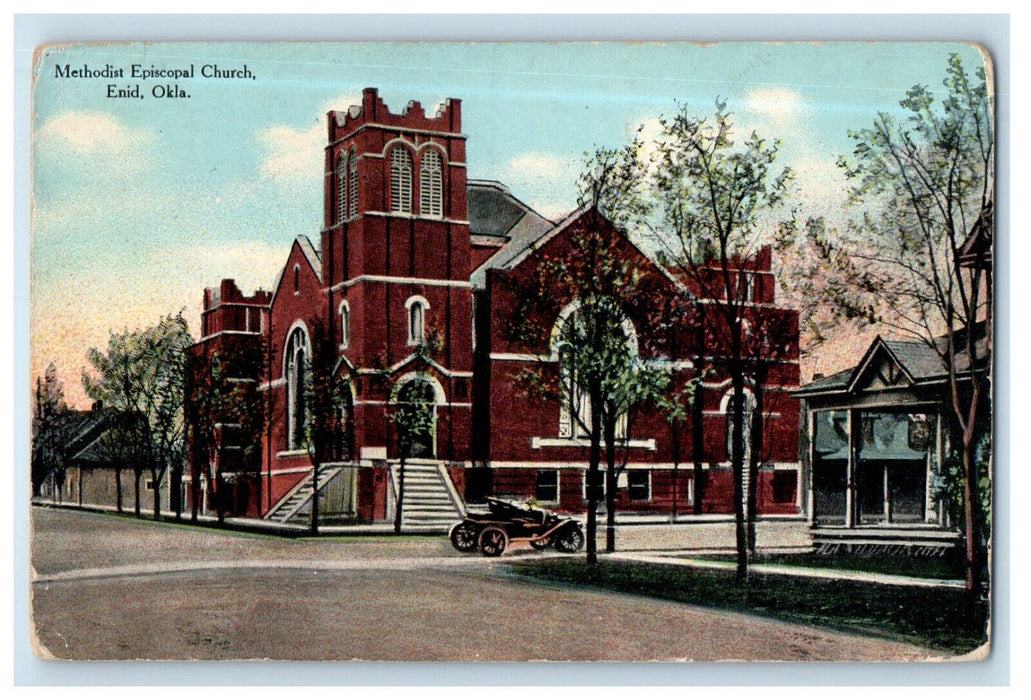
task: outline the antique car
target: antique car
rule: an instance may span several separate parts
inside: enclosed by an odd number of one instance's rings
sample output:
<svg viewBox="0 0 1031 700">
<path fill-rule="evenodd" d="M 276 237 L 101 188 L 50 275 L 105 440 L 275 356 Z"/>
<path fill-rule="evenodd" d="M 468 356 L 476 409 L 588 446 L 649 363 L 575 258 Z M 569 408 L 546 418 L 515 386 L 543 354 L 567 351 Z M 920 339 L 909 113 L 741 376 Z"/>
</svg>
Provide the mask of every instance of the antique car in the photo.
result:
<svg viewBox="0 0 1031 700">
<path fill-rule="evenodd" d="M 526 541 L 535 549 L 542 550 L 550 546 L 563 553 L 575 553 L 583 547 L 585 539 L 580 523 L 570 517 L 562 517 L 528 503 L 492 498 L 487 498 L 489 513 L 469 513 L 465 519 L 451 528 L 449 536 L 453 546 L 460 552 L 470 552 L 478 548 L 481 554 L 488 557 L 499 557 L 513 541 Z"/>
</svg>

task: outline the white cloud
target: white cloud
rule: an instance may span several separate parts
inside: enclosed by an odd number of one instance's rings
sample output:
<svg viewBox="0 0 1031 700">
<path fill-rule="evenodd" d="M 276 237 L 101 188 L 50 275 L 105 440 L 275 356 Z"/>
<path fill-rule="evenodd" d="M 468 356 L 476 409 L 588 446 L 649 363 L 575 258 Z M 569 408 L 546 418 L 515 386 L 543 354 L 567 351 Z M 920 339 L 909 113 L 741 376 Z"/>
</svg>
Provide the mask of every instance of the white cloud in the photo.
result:
<svg viewBox="0 0 1031 700">
<path fill-rule="evenodd" d="M 745 109 L 751 114 L 761 116 L 776 123 L 787 124 L 797 121 L 804 107 L 802 97 L 798 92 L 784 88 L 757 88 L 748 92 L 745 97 Z"/>
<path fill-rule="evenodd" d="M 144 128 L 134 128 L 126 125 L 115 116 L 104 112 L 70 111 L 50 118 L 35 132 L 35 147 L 38 154 L 44 157 L 59 157 L 66 160 L 86 160 L 91 167 L 123 171 L 133 171 L 149 167 L 152 161 L 151 151 L 156 137 L 152 129 Z"/>
<path fill-rule="evenodd" d="M 575 159 L 545 152 L 526 152 L 512 159 L 508 165 L 509 174 L 516 180 L 552 179 L 576 176 L 578 163 Z"/>
<path fill-rule="evenodd" d="M 327 130 L 325 114 L 332 110 L 347 110 L 350 106 L 361 104 L 361 95 L 345 94 L 323 103 L 313 111 L 314 124 L 306 129 L 287 125 L 275 125 L 261 129 L 257 133 L 257 138 L 265 153 L 261 166 L 261 175 L 269 178 L 293 180 L 308 179 L 323 171 L 323 162 Z"/>
<path fill-rule="evenodd" d="M 287 126 L 273 126 L 258 131 L 258 138 L 266 153 L 261 166 L 261 175 L 272 178 L 310 178 L 312 174 L 321 172 L 326 133 L 324 124 L 317 124 L 309 129 L 300 130 Z"/>
</svg>

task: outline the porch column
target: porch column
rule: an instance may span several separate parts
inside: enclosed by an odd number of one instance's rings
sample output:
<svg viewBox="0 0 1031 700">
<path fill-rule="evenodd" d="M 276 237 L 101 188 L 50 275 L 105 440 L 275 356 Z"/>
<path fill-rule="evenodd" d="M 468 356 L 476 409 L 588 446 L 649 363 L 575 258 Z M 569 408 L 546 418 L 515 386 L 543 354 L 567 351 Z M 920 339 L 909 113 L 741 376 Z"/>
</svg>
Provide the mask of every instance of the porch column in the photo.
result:
<svg viewBox="0 0 1031 700">
<path fill-rule="evenodd" d="M 798 480 L 798 507 L 802 509 L 802 486 L 804 482 L 806 489 L 806 502 L 807 522 L 812 527 L 815 521 L 814 470 L 815 444 L 815 426 L 814 415 L 813 411 L 806 411 L 805 429 L 806 459 L 804 463 L 799 465 Z"/>
<path fill-rule="evenodd" d="M 889 470 L 887 462 L 885 462 L 882 467 L 883 471 L 883 507 L 884 523 L 891 523 L 891 503 L 889 481 Z"/>
<path fill-rule="evenodd" d="M 859 413 L 858 409 L 849 409 L 848 414 L 848 434 L 849 438 L 848 455 L 846 466 L 846 505 L 845 524 L 847 528 L 854 528 L 857 520 L 856 503 L 856 476 L 858 464 L 859 450 L 861 442 L 861 430 Z"/>
</svg>

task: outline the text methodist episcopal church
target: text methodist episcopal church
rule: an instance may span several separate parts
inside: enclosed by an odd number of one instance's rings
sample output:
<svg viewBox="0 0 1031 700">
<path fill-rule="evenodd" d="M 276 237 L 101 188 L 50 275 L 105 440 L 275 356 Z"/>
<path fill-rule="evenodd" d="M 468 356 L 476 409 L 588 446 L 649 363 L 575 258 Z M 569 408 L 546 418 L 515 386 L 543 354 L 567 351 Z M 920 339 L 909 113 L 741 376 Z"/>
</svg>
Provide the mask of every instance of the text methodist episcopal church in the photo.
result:
<svg viewBox="0 0 1031 700">
<path fill-rule="evenodd" d="M 313 372 L 332 372 L 342 394 L 332 456 L 320 466 L 319 513 L 323 523 L 392 521 L 399 489 L 401 440 L 390 412 L 419 396 L 433 399 L 430 437 L 408 446 L 402 505 L 408 527 L 451 524 L 464 507 L 489 495 L 535 500 L 556 510 L 585 510 L 588 443 L 566 403 L 533 394 L 518 379 L 525 371 L 551 361 L 558 372 L 559 350 L 546 340 L 536 348 L 510 334 L 518 301 L 513 290 L 548 269 L 541 261 L 577 256 L 576 238 L 587 230 L 602 234 L 615 254 L 632 263 L 661 297 L 687 296 L 688 289 L 588 206 L 555 223 L 539 215 L 494 181 L 469 181 L 460 100 L 449 100 L 431 117 L 414 101 L 400 114 L 391 113 L 374 89 L 365 89 L 361 105 L 329 114 L 324 179 L 324 226 L 319 247 L 298 236 L 273 291 L 244 296 L 231 279 L 205 291 L 201 339 L 191 351 L 194 376 L 212 373 L 212 358 L 260 348 L 265 360 L 240 379 L 256 383 L 271 409 L 259 440 L 241 440 L 242 426 L 230 419 L 213 421 L 215 438 L 207 446 L 191 443 L 192 500 L 205 510 L 307 523 L 311 513 L 313 469 L 305 444 Z M 733 513 L 733 482 L 728 453 L 729 376 L 720 367 L 720 349 L 686 341 L 673 358 L 637 341 L 642 360 L 672 367 L 675 386 L 697 377 L 699 361 L 710 367 L 701 384 L 705 488 L 695 485 L 692 420 L 685 421 L 677 438 L 664 414 L 655 408 L 641 408 L 621 429 L 617 508 L 622 512 L 690 513 L 701 493 L 700 513 Z M 776 308 L 769 249 L 736 272 L 747 285 L 751 306 L 778 317 L 785 336 L 764 384 L 764 431 L 757 491 L 758 513 L 791 515 L 803 512 L 798 463 L 799 409 L 791 392 L 799 387 L 797 311 Z M 663 322 L 643 303 L 623 309 L 636 340 L 647 339 Z M 331 368 L 312 368 L 319 334 L 328 334 L 334 357 Z M 555 285 L 554 318 L 576 311 L 577 301 Z M 430 352 L 420 351 L 432 337 Z"/>
</svg>

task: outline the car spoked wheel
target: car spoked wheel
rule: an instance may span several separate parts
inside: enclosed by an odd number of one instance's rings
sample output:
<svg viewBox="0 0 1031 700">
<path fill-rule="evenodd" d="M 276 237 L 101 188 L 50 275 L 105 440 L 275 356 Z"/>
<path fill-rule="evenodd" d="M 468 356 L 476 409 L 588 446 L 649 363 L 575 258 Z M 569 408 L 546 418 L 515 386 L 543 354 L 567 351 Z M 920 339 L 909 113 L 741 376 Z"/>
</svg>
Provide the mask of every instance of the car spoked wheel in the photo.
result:
<svg viewBox="0 0 1031 700">
<path fill-rule="evenodd" d="M 579 527 L 569 527 L 559 534 L 555 541 L 555 548 L 559 551 L 565 553 L 574 553 L 580 550 L 584 546 L 585 538 L 583 533 Z"/>
<path fill-rule="evenodd" d="M 449 537 L 452 545 L 457 550 L 461 552 L 471 552 L 477 547 L 477 530 L 475 526 L 466 522 L 461 522 L 452 527 Z"/>
<path fill-rule="evenodd" d="M 484 529 L 480 534 L 478 542 L 480 551 L 485 557 L 499 557 L 505 550 L 508 543 L 508 537 L 504 530 L 499 527 L 492 526 Z"/>
<path fill-rule="evenodd" d="M 536 539 L 531 539 L 529 543 L 531 547 L 537 550 L 542 550 L 552 545 L 553 541 L 553 537 L 546 537 L 548 538 Z"/>
</svg>

